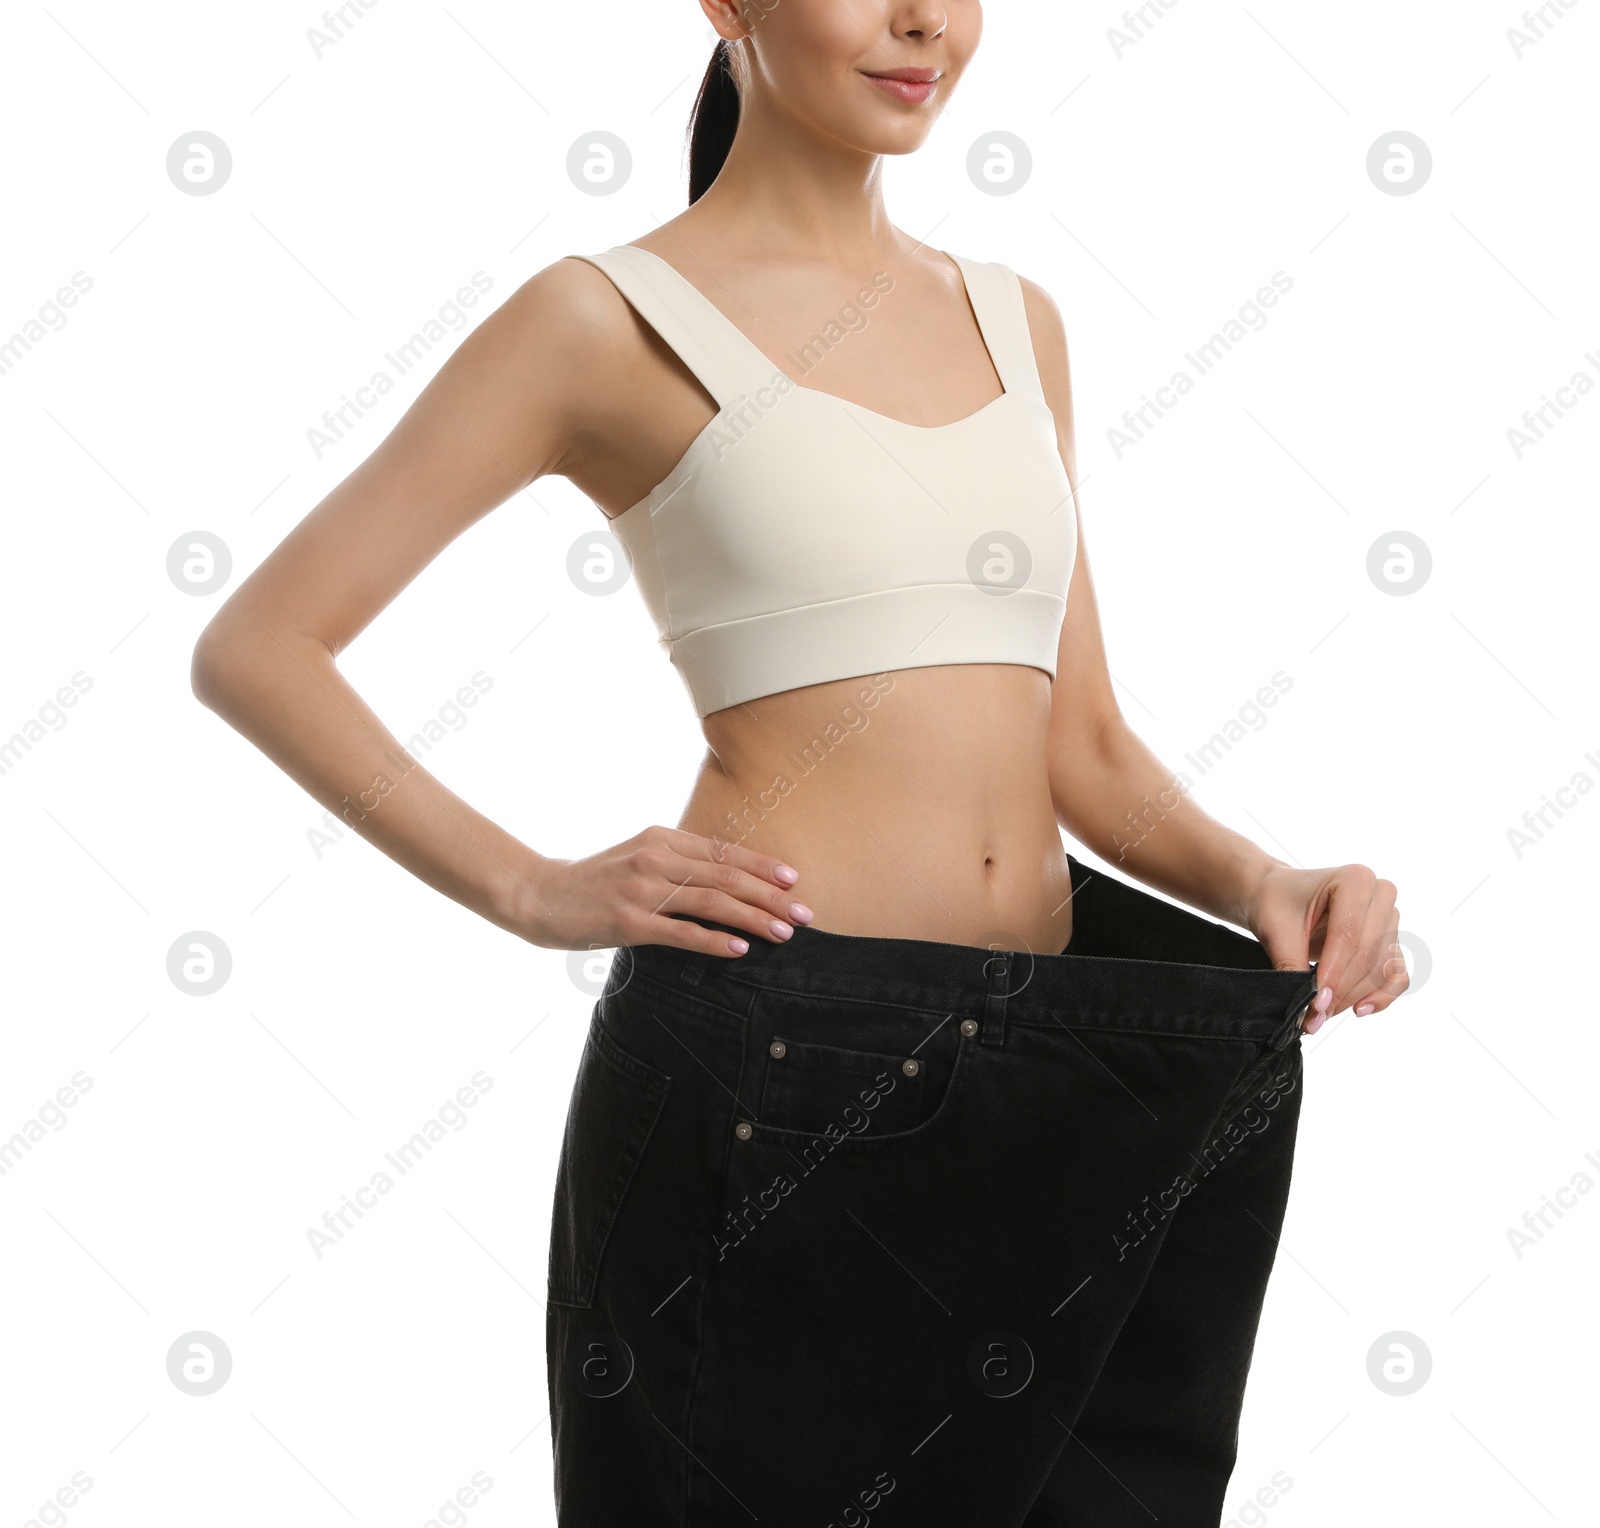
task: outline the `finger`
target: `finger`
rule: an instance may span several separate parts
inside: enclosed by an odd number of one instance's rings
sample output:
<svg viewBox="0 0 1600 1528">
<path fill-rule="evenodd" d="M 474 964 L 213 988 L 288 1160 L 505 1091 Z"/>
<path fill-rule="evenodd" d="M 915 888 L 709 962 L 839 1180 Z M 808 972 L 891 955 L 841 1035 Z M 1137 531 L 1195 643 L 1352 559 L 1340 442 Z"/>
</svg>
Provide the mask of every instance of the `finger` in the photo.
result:
<svg viewBox="0 0 1600 1528">
<path fill-rule="evenodd" d="M 1276 970 L 1305 970 L 1309 968 L 1309 939 L 1304 926 L 1304 921 L 1300 920 L 1289 926 L 1263 929 L 1260 940 Z"/>
<path fill-rule="evenodd" d="M 1372 991 L 1381 984 L 1381 971 L 1392 910 L 1378 897 L 1369 908 L 1363 935 L 1363 945 L 1359 959 L 1351 963 L 1349 984 L 1339 995 L 1338 1001 L 1341 1007 L 1347 1004 L 1353 1009 L 1361 1007 Z"/>
<path fill-rule="evenodd" d="M 650 915 L 641 920 L 639 937 L 628 940 L 630 944 L 660 944 L 722 958 L 733 958 L 748 952 L 749 942 L 741 937 L 729 934 L 724 930 L 710 929 L 687 919 L 661 915 Z"/>
<path fill-rule="evenodd" d="M 709 840 L 675 830 L 651 827 L 629 845 L 625 860 L 627 905 L 646 916 L 668 911 L 724 922 L 778 943 L 790 938 L 796 921 L 810 921 L 811 910 L 748 872 L 710 857 Z"/>
<path fill-rule="evenodd" d="M 1410 978 L 1404 958 L 1403 948 L 1398 940 L 1399 916 L 1395 911 L 1375 946 L 1373 955 L 1374 965 L 1361 992 L 1353 995 L 1354 1012 L 1359 1016 L 1383 1011 L 1409 988 Z"/>
<path fill-rule="evenodd" d="M 1310 962 L 1310 943 L 1307 910 L 1302 906 L 1293 905 L 1297 899 L 1299 890 L 1305 883 L 1297 878 L 1295 895 L 1273 893 L 1266 899 L 1268 905 L 1259 910 L 1259 926 L 1255 928 L 1257 937 L 1275 970 L 1306 970 Z"/>
<path fill-rule="evenodd" d="M 1372 1000 L 1381 1008 L 1385 1007 L 1408 990 L 1411 982 L 1410 972 L 1405 959 L 1403 946 L 1396 936 L 1388 946 L 1388 952 L 1383 968 L 1385 979 L 1382 990 L 1382 1001 L 1375 993 Z M 1398 926 L 1392 933 L 1398 936 Z"/>
<path fill-rule="evenodd" d="M 1318 991 L 1305 1027 L 1307 1033 L 1314 1033 L 1326 1019 L 1343 1007 L 1343 994 L 1349 990 L 1353 974 L 1357 976 L 1364 970 L 1365 928 L 1376 878 L 1362 867 L 1355 867 L 1350 875 L 1342 873 L 1331 883 L 1327 907 L 1326 926 L 1318 968 Z"/>
<path fill-rule="evenodd" d="M 782 889 L 791 887 L 799 877 L 799 871 L 779 858 L 727 840 L 690 833 L 682 830 L 673 830 L 671 845 L 685 856 L 732 864 Z"/>
<path fill-rule="evenodd" d="M 716 887 L 685 882 L 670 887 L 657 906 L 656 912 L 686 914 L 693 918 L 726 924 L 773 943 L 783 943 L 793 936 L 793 924 Z"/>
<path fill-rule="evenodd" d="M 1322 923 L 1322 909 L 1326 892 L 1325 888 L 1318 892 L 1317 900 L 1292 918 L 1286 914 L 1281 922 L 1263 929 L 1259 937 L 1276 970 L 1304 971 L 1310 969 L 1312 933 Z M 1309 1008 L 1301 1017 L 1301 1029 L 1305 1029 L 1311 1018 Z"/>
<path fill-rule="evenodd" d="M 1396 891 L 1392 881 L 1375 880 L 1365 917 L 1362 947 L 1350 964 L 1347 983 L 1337 1000 L 1339 1005 L 1363 1010 L 1363 1016 L 1375 1010 L 1375 1004 L 1367 1006 L 1372 993 L 1383 985 L 1387 949 L 1398 926 L 1398 914 L 1394 906 Z"/>
<path fill-rule="evenodd" d="M 787 939 L 795 923 L 809 923 L 813 915 L 812 910 L 781 886 L 776 886 L 750 871 L 733 864 L 676 854 L 664 873 L 667 879 L 680 885 L 714 889 L 765 914 L 766 924 L 779 923 L 783 928 L 770 930 L 775 937 Z M 764 924 L 756 930 L 765 934 L 767 930 Z"/>
<path fill-rule="evenodd" d="M 746 929 L 750 935 L 778 944 L 793 936 L 793 927 L 713 888 L 694 886 L 673 886 L 657 912 L 638 915 L 651 930 L 664 926 L 673 932 L 662 942 L 727 958 L 748 953 L 749 940 L 727 929 Z M 705 928 L 700 920 L 727 926 L 719 929 Z M 653 934 L 638 942 L 654 942 Z"/>
</svg>

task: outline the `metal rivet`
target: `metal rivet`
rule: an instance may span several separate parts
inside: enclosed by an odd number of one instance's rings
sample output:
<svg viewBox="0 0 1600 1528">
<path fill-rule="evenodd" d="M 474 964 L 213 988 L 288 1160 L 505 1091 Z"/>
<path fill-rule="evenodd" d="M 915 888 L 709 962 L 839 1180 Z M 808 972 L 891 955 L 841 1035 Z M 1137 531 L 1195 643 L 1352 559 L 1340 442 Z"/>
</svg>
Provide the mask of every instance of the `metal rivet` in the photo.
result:
<svg viewBox="0 0 1600 1528">
<path fill-rule="evenodd" d="M 752 1127 L 749 1123 L 741 1121 L 735 1126 L 735 1134 L 741 1140 L 746 1140 L 750 1139 L 753 1133 Z"/>
<path fill-rule="evenodd" d="M 963 1021 L 960 1027 L 963 1035 L 970 1038 L 978 1033 L 979 1026 L 976 1020 L 970 1019 Z"/>
<path fill-rule="evenodd" d="M 782 1059 L 786 1054 L 786 1044 L 780 1040 L 774 1040 L 769 1047 L 769 1053 L 773 1058 Z"/>
<path fill-rule="evenodd" d="M 906 1076 L 911 1077 L 916 1076 L 920 1069 L 920 1064 L 917 1060 L 907 1058 L 902 1064 L 902 1071 Z"/>
</svg>

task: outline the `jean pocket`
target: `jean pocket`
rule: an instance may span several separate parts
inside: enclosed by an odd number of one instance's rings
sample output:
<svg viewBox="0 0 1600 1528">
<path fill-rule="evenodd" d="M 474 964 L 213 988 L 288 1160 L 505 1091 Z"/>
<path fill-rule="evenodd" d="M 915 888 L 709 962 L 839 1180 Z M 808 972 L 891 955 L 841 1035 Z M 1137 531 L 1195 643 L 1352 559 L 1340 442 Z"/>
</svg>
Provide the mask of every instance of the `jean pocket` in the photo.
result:
<svg viewBox="0 0 1600 1528">
<path fill-rule="evenodd" d="M 752 1071 L 753 1138 L 792 1151 L 847 1149 L 854 1152 L 913 1145 L 951 1120 L 954 1101 L 975 1061 L 968 1057 L 977 1040 L 966 1036 L 957 1015 L 852 1000 L 767 992 L 757 1002 L 752 1026 L 758 1070 Z"/>
<path fill-rule="evenodd" d="M 769 1045 L 760 1104 L 759 1122 L 770 1128 L 815 1133 L 838 1121 L 849 1129 L 852 1119 L 870 1117 L 872 1131 L 881 1134 L 913 1129 L 923 1117 L 923 1066 L 919 1058 L 797 1041 L 779 1035 Z"/>
<path fill-rule="evenodd" d="M 582 1054 L 567 1115 L 554 1196 L 548 1280 L 550 1302 L 580 1308 L 592 1306 L 604 1252 L 637 1169 L 663 1110 L 671 1078 L 622 1050 L 604 1031 L 596 1009 Z"/>
</svg>

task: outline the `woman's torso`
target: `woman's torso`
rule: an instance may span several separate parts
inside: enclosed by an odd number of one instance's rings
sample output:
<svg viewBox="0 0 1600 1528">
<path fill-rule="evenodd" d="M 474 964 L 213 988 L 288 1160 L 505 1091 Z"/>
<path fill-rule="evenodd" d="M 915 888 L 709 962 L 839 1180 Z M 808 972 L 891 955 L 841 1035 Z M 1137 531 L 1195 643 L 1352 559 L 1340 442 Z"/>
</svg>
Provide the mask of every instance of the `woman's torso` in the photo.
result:
<svg viewBox="0 0 1600 1528">
<path fill-rule="evenodd" d="M 1059 952 L 1071 936 L 1070 885 L 1044 767 L 1051 685 L 1043 671 L 1017 665 L 965 664 L 911 669 L 811 686 L 754 702 L 703 719 L 710 749 L 678 826 L 779 856 L 802 872 L 795 892 L 816 912 L 814 926 L 839 932 Z"/>
<path fill-rule="evenodd" d="M 814 910 L 813 926 L 835 932 L 1059 951 L 1071 935 L 1070 885 L 1046 771 L 1052 678 L 1043 669 L 1021 663 L 955 662 L 810 683 L 711 711 L 701 719 L 709 749 L 678 827 L 778 856 L 802 873 L 795 893 Z M 954 266 L 931 252 L 886 261 L 892 294 L 864 327 L 871 341 L 840 345 L 803 378 L 806 391 L 831 393 L 908 425 L 930 429 L 978 415 L 1002 394 L 1002 382 Z M 716 412 L 715 404 L 678 355 L 629 309 L 634 334 L 567 475 L 613 519 L 642 502 L 668 477 Z M 708 271 L 671 232 L 660 231 L 637 244 L 672 264 L 764 354 L 792 360 L 815 326 L 799 315 L 833 314 L 874 271 L 853 278 L 809 266 L 783 270 L 741 265 L 736 283 L 719 245 L 719 274 Z"/>
</svg>

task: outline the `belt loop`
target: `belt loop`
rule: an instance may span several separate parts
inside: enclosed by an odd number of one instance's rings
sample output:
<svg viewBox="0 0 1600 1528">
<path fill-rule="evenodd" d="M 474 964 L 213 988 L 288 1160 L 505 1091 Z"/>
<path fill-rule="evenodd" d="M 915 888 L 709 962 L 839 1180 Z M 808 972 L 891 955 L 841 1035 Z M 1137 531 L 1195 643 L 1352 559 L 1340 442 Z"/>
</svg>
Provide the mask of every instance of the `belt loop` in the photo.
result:
<svg viewBox="0 0 1600 1528">
<path fill-rule="evenodd" d="M 706 951 L 687 951 L 681 969 L 681 978 L 684 984 L 690 986 L 698 985 L 711 957 Z"/>
<path fill-rule="evenodd" d="M 1009 990 L 1011 958 L 1007 951 L 990 952 L 984 964 L 988 982 L 981 1033 L 981 1043 L 986 1046 L 1004 1046 L 1006 1041 L 1006 1001 Z"/>
<path fill-rule="evenodd" d="M 1318 980 L 1314 964 L 1311 973 L 1310 990 L 1299 993 L 1291 1004 L 1285 1017 L 1269 1040 L 1271 1050 L 1285 1050 L 1295 1037 L 1302 1019 L 1318 991 Z"/>
</svg>

